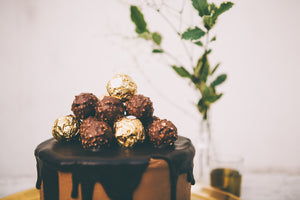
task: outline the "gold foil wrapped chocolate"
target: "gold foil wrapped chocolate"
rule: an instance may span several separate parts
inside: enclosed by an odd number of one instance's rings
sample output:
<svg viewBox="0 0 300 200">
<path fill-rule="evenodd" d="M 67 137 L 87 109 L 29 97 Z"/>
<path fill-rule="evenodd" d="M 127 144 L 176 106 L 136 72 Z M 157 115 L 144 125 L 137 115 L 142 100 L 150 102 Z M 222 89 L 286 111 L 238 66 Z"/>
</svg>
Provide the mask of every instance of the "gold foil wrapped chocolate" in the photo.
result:
<svg viewBox="0 0 300 200">
<path fill-rule="evenodd" d="M 75 139 L 79 136 L 79 132 L 80 122 L 74 115 L 68 115 L 66 116 L 62 116 L 55 120 L 52 130 L 52 134 L 55 139 L 59 141 L 63 141 L 67 142 L 71 141 Z"/>
<path fill-rule="evenodd" d="M 137 143 L 142 143 L 145 139 L 145 133 L 144 128 L 140 120 L 135 118 L 134 116 L 126 116 L 128 117 L 124 117 L 119 120 L 114 124 L 115 136 L 119 144 L 124 147 L 131 147 L 135 145 Z"/>
<path fill-rule="evenodd" d="M 137 87 L 135 83 L 131 77 L 125 74 L 116 74 L 107 84 L 106 89 L 107 87 L 107 92 L 112 96 L 116 97 L 122 100 L 123 101 L 125 101 L 129 99 L 134 95 L 137 93 Z"/>
</svg>

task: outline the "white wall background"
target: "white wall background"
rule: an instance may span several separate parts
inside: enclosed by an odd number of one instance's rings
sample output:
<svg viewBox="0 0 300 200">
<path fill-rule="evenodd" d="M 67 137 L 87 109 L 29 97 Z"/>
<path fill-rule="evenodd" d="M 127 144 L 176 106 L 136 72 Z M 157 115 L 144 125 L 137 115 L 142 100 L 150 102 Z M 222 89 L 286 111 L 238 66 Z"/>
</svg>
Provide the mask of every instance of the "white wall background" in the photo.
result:
<svg viewBox="0 0 300 200">
<path fill-rule="evenodd" d="M 117 72 L 128 72 L 137 82 L 140 93 L 150 96 L 154 103 L 156 115 L 172 120 L 179 127 L 179 134 L 191 137 L 198 133 L 200 117 L 192 103 L 197 100 L 195 92 L 186 81 L 180 78 L 166 65 L 149 55 L 149 49 L 145 43 L 135 40 L 123 39 L 124 36 L 134 36 L 134 27 L 130 21 L 128 5 L 117 1 L 99 1 L 61 0 L 45 1 L 0 0 L 0 88 L 1 92 L 0 105 L 0 179 L 4 177 L 35 176 L 35 162 L 33 151 L 38 144 L 51 136 L 51 126 L 57 117 L 69 113 L 74 96 L 82 92 L 92 92 L 99 96 L 105 92 L 106 82 Z M 219 150 L 231 153 L 236 152 L 244 156 L 246 169 L 250 171 L 285 171 L 291 173 L 300 173 L 300 128 L 299 124 L 300 108 L 299 80 L 300 70 L 299 52 L 300 42 L 300 1 L 296 0 L 279 1 L 269 0 L 251 0 L 246 1 L 236 1 L 233 9 L 222 16 L 216 28 L 217 40 L 213 47 L 214 51 L 211 58 L 215 62 L 222 61 L 220 72 L 226 72 L 229 76 L 227 82 L 218 89 L 226 94 L 212 107 L 211 118 L 214 137 Z M 168 32 L 166 24 L 150 10 L 145 9 L 145 17 L 150 19 L 149 28 L 154 31 Z M 136 58 L 143 70 L 138 70 L 132 55 L 140 55 Z M 164 46 L 173 45 L 175 49 L 177 44 L 171 44 L 170 38 L 165 38 Z M 185 108 L 189 115 L 184 113 L 172 103 Z M 174 51 L 179 56 L 185 56 L 178 52 Z"/>
</svg>

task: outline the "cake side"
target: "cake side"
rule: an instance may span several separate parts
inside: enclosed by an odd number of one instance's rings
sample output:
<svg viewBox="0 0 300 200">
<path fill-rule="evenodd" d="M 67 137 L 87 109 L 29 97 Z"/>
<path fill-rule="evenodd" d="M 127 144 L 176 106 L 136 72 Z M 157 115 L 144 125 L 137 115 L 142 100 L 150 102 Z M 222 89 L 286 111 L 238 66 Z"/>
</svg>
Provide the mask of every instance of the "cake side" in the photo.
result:
<svg viewBox="0 0 300 200">
<path fill-rule="evenodd" d="M 95 189 L 99 183 L 107 195 L 110 199 L 135 199 L 140 187 L 145 183 L 149 182 L 148 178 L 155 177 L 155 173 L 162 170 L 169 176 L 165 179 L 162 174 L 156 177 L 162 180 L 157 182 L 162 182 L 167 179 L 170 188 L 167 192 L 172 200 L 176 199 L 178 183 L 182 182 L 184 184 L 179 188 L 189 188 L 194 182 L 192 171 L 193 165 L 194 148 L 189 139 L 180 136 L 172 148 L 154 148 L 149 145 L 136 146 L 132 149 L 118 148 L 93 152 L 84 150 L 77 144 L 62 144 L 52 139 L 46 141 L 42 143 L 36 148 L 35 153 L 37 160 L 38 175 L 37 188 L 41 188 L 41 183 L 43 183 L 43 195 L 45 200 L 52 199 L 57 199 L 61 194 L 62 188 L 58 187 L 63 180 L 60 175 L 70 174 L 68 179 L 72 182 L 72 190 L 70 195 L 75 199 L 81 195 L 83 200 L 91 200 L 94 192 L 101 191 Z M 165 167 L 154 165 L 152 160 L 159 160 L 166 163 Z M 144 180 L 147 175 L 150 169 L 150 176 Z M 185 177 L 185 181 L 181 181 L 183 176 Z M 151 183 L 156 187 L 158 183 Z"/>
<path fill-rule="evenodd" d="M 170 188 L 170 181 L 168 164 L 164 160 L 156 159 L 151 159 L 148 167 L 143 174 L 140 182 L 133 194 L 133 200 L 141 200 L 139 199 L 148 200 L 164 200 L 171 199 Z M 71 198 L 70 195 L 72 192 L 72 173 L 68 172 L 58 172 L 59 192 L 59 200 L 81 200 L 83 199 L 82 195 L 81 184 L 78 185 L 78 198 Z M 187 180 L 187 174 L 179 174 L 176 190 L 176 200 L 186 200 L 190 198 L 190 192 L 191 184 Z M 111 200 L 106 193 L 101 183 L 96 182 L 93 189 L 92 195 L 94 200 L 100 199 L 103 200 Z M 41 191 L 41 196 L 44 196 L 43 188 Z"/>
</svg>

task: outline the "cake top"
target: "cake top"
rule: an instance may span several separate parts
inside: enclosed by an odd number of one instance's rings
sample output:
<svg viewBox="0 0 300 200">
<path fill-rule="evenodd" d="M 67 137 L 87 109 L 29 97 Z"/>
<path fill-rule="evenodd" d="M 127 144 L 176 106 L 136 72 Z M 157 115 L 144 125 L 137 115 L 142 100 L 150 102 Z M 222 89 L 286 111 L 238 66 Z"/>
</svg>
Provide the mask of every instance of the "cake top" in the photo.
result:
<svg viewBox="0 0 300 200">
<path fill-rule="evenodd" d="M 96 166 L 105 164 L 109 165 L 118 164 L 131 164 L 135 163 L 148 162 L 150 158 L 166 158 L 173 159 L 172 157 L 181 159 L 183 163 L 185 160 L 189 160 L 188 157 L 191 157 L 190 162 L 194 155 L 194 148 L 189 139 L 181 136 L 177 140 L 172 148 L 155 148 L 150 144 L 137 145 L 134 149 L 119 148 L 117 147 L 99 149 L 98 151 L 87 151 L 82 147 L 80 143 L 69 143 L 67 144 L 59 142 L 52 138 L 38 145 L 35 151 L 35 156 L 45 163 L 50 165 L 62 171 L 72 171 L 73 167 L 77 167 L 83 165 Z"/>
</svg>

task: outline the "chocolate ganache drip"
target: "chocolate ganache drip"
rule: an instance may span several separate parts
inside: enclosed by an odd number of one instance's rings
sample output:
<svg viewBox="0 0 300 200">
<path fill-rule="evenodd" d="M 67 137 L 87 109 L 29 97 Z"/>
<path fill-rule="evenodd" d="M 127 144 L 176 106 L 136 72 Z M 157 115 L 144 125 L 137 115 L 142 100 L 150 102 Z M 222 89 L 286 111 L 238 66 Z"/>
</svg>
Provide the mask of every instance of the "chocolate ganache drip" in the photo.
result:
<svg viewBox="0 0 300 200">
<path fill-rule="evenodd" d="M 72 179 L 73 185 L 71 197 L 74 198 L 78 197 L 78 185 L 81 184 L 82 200 L 92 200 L 94 184 L 97 182 L 101 183 L 109 198 L 113 200 L 132 200 L 134 191 L 138 186 L 143 174 L 147 168 L 151 158 L 165 160 L 169 165 L 171 189 L 171 200 L 176 200 L 176 188 L 178 176 L 183 173 L 187 173 L 187 181 L 194 185 L 193 170 L 193 159 L 195 151 L 193 146 L 190 140 L 180 135 L 173 148 L 154 148 L 150 145 L 146 144 L 136 146 L 132 149 L 129 149 L 117 147 L 112 149 L 101 149 L 98 151 L 88 151 L 83 149 L 80 144 L 62 144 L 54 139 L 50 139 L 42 143 L 36 148 L 35 153 L 37 164 L 38 177 L 36 186 L 39 190 L 43 182 L 44 196 L 45 200 L 59 200 L 58 171 L 72 173 Z"/>
</svg>

